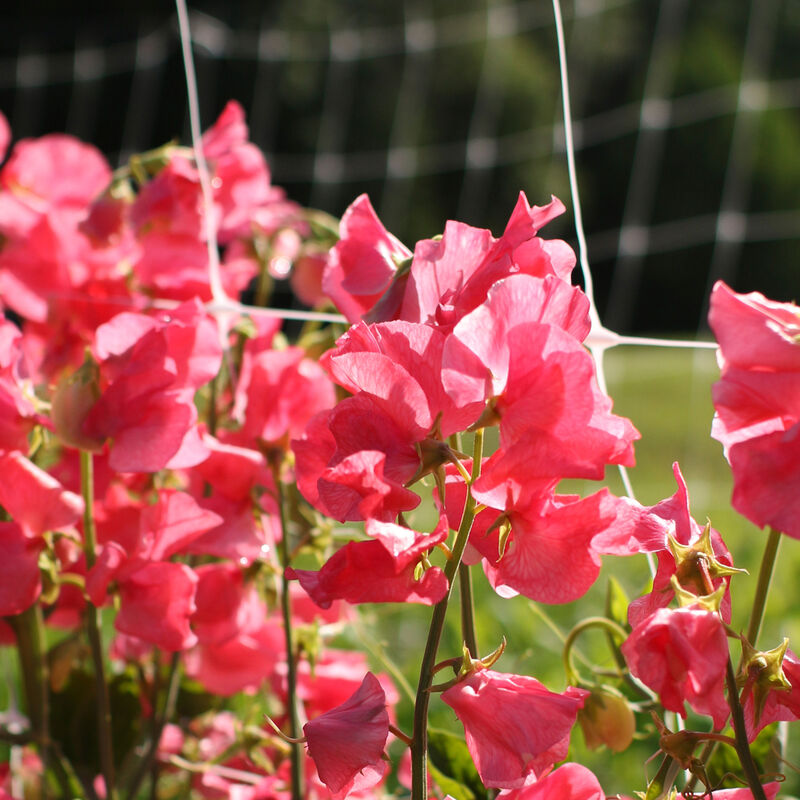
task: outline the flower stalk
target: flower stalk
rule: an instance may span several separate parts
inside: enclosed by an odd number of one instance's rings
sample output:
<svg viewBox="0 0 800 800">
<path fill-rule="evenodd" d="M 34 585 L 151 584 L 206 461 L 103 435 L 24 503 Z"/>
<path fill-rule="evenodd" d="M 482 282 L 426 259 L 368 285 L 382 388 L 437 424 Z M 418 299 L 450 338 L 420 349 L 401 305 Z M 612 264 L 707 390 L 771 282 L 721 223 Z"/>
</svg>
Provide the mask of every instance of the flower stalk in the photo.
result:
<svg viewBox="0 0 800 800">
<path fill-rule="evenodd" d="M 32 726 L 32 738 L 38 746 L 44 766 L 44 781 L 49 771 L 54 774 L 63 795 L 71 797 L 84 797 L 85 793 L 68 761 L 64 758 L 55 742 L 50 739 L 49 722 L 49 671 L 46 653 L 45 633 L 41 605 L 37 602 L 17 616 L 6 618 L 15 632 L 28 712 Z M 24 734 L 19 743 L 24 743 L 31 738 L 29 734 Z M 14 739 L 4 737 L 8 742 Z"/>
<path fill-rule="evenodd" d="M 286 572 L 290 564 L 289 529 L 288 525 L 287 500 L 280 474 L 280 465 L 273 467 L 274 478 L 277 489 L 281 531 L 280 558 L 283 572 L 280 584 L 281 606 L 285 640 L 287 667 L 287 708 L 289 720 L 289 739 L 295 740 L 291 745 L 290 755 L 291 761 L 291 782 L 292 800 L 303 800 L 304 795 L 303 784 L 303 749 L 299 739 L 301 727 L 297 693 L 297 667 L 292 624 L 291 602 Z"/>
<path fill-rule="evenodd" d="M 747 640 L 755 647 L 758 639 L 766 605 L 767 599 L 781 538 L 780 532 L 770 528 L 769 535 L 762 558 L 754 600 L 747 631 Z"/>
<path fill-rule="evenodd" d="M 104 664 L 100 614 L 99 610 L 92 602 L 87 600 L 86 617 L 87 630 L 94 667 L 97 702 L 97 721 L 98 725 L 101 771 L 109 800 L 116 800 L 117 796 L 115 785 L 110 702 Z M 84 552 L 87 569 L 91 569 L 96 559 L 96 532 L 93 511 L 94 493 L 93 457 L 91 452 L 81 450 L 80 457 L 81 486 L 84 503 L 83 532 L 84 536 Z"/>
<path fill-rule="evenodd" d="M 412 771 L 412 800 L 427 800 L 427 722 L 430 694 L 439 643 L 441 638 L 454 579 L 459 569 L 475 516 L 476 502 L 468 490 L 466 496 L 464 509 L 451 554 L 444 570 L 448 583 L 448 589 L 444 597 L 434 608 L 421 665 L 415 704 L 411 751 Z M 477 429 L 474 434 L 472 471 L 470 478 L 470 486 L 479 477 L 483 451 L 483 429 Z"/>
</svg>

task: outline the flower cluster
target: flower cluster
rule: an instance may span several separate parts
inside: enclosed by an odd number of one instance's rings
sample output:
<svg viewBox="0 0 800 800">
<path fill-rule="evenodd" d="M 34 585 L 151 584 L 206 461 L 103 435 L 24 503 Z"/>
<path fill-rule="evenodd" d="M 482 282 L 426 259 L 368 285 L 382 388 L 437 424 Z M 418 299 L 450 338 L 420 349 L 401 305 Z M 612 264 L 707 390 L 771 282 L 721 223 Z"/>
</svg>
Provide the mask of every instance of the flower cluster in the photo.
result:
<svg viewBox="0 0 800 800">
<path fill-rule="evenodd" d="M 479 785 L 507 800 L 602 800 L 598 777 L 569 759 L 571 731 L 579 720 L 588 745 L 627 749 L 644 709 L 706 718 L 698 730 L 672 731 L 656 716 L 665 763 L 645 796 L 668 796 L 668 777 L 687 769 L 715 796 L 763 799 L 778 792 L 757 770 L 748 746 L 769 723 L 800 717 L 800 664 L 786 641 L 767 651 L 756 646 L 767 586 L 760 586 L 747 636 L 731 628 L 733 559 L 719 532 L 694 520 L 680 467 L 673 465 L 677 493 L 650 508 L 602 488 L 586 497 L 558 491 L 564 479 L 601 481 L 607 466 L 632 467 L 638 431 L 600 388 L 586 341 L 591 329 L 589 299 L 570 279 L 576 258 L 566 243 L 539 234 L 565 208 L 558 200 L 532 207 L 522 192 L 501 235 L 450 220 L 442 234 L 407 247 L 385 229 L 364 194 L 346 210 L 335 234 L 329 220 L 286 199 L 248 135 L 242 108 L 230 102 L 199 144 L 209 171 L 210 199 L 195 151 L 172 144 L 137 156 L 115 173 L 95 148 L 60 134 L 14 143 L 0 114 L 0 510 L 0 641 L 18 649 L 25 715 L 1 715 L 0 738 L 14 748 L 14 767 L 0 768 L 0 799 L 30 782 L 29 795 L 137 797 L 148 779 L 152 795 L 270 800 L 376 799 L 407 785 L 413 798 L 471 796 Z M 717 285 L 709 318 L 720 343 L 721 380 L 714 389 L 715 429 L 734 472 L 734 506 L 755 523 L 800 539 L 796 520 L 797 308 Z M 495 670 L 505 645 L 481 658 L 469 596 L 470 569 L 479 564 L 496 595 L 558 605 L 583 597 L 598 578 L 602 556 L 642 556 L 654 562 L 652 587 L 621 611 L 583 621 L 564 639 L 568 687 L 558 692 L 529 675 Z M 419 683 L 402 702 L 394 682 L 352 647 L 356 605 L 386 603 L 432 606 L 426 643 L 420 643 Z M 349 326 L 309 327 L 291 344 L 275 314 L 209 313 L 220 293 L 266 305 L 272 281 L 288 277 L 306 305 L 334 304 Z M 748 788 L 717 790 L 695 746 L 711 740 L 735 748 Z M 595 625 L 605 629 L 619 674 L 592 664 L 590 680 L 576 672 L 572 655 L 576 637 Z M 463 727 L 465 767 L 456 745 L 436 755 L 427 709 L 437 695 Z M 455 581 L 460 580 L 462 654 L 437 660 Z M 219 699 L 247 693 L 254 715 Z M 733 669 L 728 638 L 741 642 L 739 670 Z M 58 736 L 72 714 L 76 736 Z"/>
</svg>

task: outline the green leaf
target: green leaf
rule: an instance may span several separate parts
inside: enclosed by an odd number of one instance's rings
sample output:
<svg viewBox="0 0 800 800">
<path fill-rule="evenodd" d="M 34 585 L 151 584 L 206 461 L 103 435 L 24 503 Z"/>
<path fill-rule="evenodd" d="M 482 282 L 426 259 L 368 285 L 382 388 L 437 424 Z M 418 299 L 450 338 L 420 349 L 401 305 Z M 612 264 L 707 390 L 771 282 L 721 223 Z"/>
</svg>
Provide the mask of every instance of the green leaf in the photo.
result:
<svg viewBox="0 0 800 800">
<path fill-rule="evenodd" d="M 430 729 L 428 735 L 428 745 L 429 767 L 432 775 L 442 790 L 451 795 L 456 800 L 478 800 L 478 798 L 486 798 L 487 792 L 481 781 L 465 742 L 459 737 L 449 732 L 437 729 Z"/>
<path fill-rule="evenodd" d="M 76 768 L 82 768 L 97 774 L 100 770 L 97 725 L 97 709 L 96 686 L 94 675 L 84 670 L 73 670 L 63 688 L 51 694 L 51 736 L 61 743 L 65 753 Z M 112 719 L 112 737 L 115 765 L 119 767 L 122 759 L 137 741 L 141 731 L 142 715 L 138 684 L 128 673 L 122 673 L 110 679 L 108 688 Z"/>
<path fill-rule="evenodd" d="M 647 790 L 644 796 L 644 800 L 663 800 L 668 797 L 671 788 L 680 769 L 679 764 L 668 755 L 664 759 L 656 775 L 648 785 Z"/>
<path fill-rule="evenodd" d="M 461 784 L 457 781 L 447 776 L 435 767 L 430 760 L 428 764 L 429 773 L 441 791 L 450 796 L 456 800 L 476 800 L 475 795 L 469 788 Z"/>
<path fill-rule="evenodd" d="M 605 612 L 607 617 L 624 629 L 628 627 L 627 619 L 629 600 L 622 586 L 614 576 L 608 578 Z M 618 668 L 627 671 L 627 664 L 620 650 L 620 642 L 607 631 L 606 636 L 611 651 Z"/>
<path fill-rule="evenodd" d="M 607 617 L 618 624 L 623 627 L 627 627 L 627 617 L 629 600 L 623 588 L 619 582 L 614 576 L 610 576 L 608 580 L 606 599 L 606 607 L 605 612 Z"/>
</svg>

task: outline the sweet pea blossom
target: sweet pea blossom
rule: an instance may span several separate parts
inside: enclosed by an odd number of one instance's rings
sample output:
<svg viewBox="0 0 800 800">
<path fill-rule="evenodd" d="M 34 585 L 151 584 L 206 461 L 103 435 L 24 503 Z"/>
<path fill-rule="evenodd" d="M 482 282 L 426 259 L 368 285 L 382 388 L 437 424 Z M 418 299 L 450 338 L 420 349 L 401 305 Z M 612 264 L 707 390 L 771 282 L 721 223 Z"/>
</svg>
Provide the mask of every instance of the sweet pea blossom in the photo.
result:
<svg viewBox="0 0 800 800">
<path fill-rule="evenodd" d="M 521 273 L 543 278 L 549 275 L 567 283 L 576 262 L 575 254 L 565 242 L 558 240 L 542 240 L 537 234 L 542 227 L 566 209 L 555 197 L 544 207 L 530 206 L 524 193 L 522 191 L 501 238 L 495 239 L 488 230 L 474 228 L 459 222 L 449 221 L 440 240 L 421 240 L 415 248 L 399 318 L 436 325 L 448 332 L 465 315 L 480 305 L 493 285 L 510 275 Z"/>
<path fill-rule="evenodd" d="M 497 797 L 501 800 L 605 800 L 606 796 L 596 777 L 588 768 L 576 763 L 565 763 L 557 769 L 535 782 L 527 785 L 522 788 L 502 791 Z"/>
<path fill-rule="evenodd" d="M 636 626 L 621 647 L 631 673 L 658 694 L 664 708 L 686 717 L 684 702 L 688 703 L 697 713 L 711 715 L 716 731 L 724 725 L 730 711 L 724 695 L 725 672 L 729 654 L 726 634 L 718 614 L 693 606 L 674 609 L 660 608 Z"/>
<path fill-rule="evenodd" d="M 691 558 L 679 566 L 676 562 L 675 553 L 668 547 L 666 539 L 656 551 L 657 561 L 657 570 L 653 580 L 652 590 L 631 602 L 628 612 L 629 623 L 635 627 L 658 608 L 668 606 L 674 597 L 674 591 L 671 585 L 672 576 L 680 571 L 679 580 L 684 588 L 698 595 L 706 595 L 710 590 L 703 581 L 708 576 L 714 591 L 724 582 L 726 586 L 720 608 L 724 621 L 731 622 L 730 575 L 722 577 L 710 573 L 712 566 L 732 567 L 731 555 L 718 532 L 710 527 L 706 534 L 690 514 L 688 487 L 676 461 L 673 465 L 673 474 L 678 487 L 674 495 L 649 508 L 650 513 L 655 517 L 675 524 L 670 532 L 678 545 L 693 548 L 694 563 Z M 701 551 L 704 544 L 710 552 Z"/>
<path fill-rule="evenodd" d="M 734 486 L 732 505 L 758 526 L 770 526 L 795 538 L 800 538 L 800 406 L 800 310 L 795 304 L 772 302 L 759 293 L 738 294 L 719 281 L 712 291 L 709 316 L 709 323 L 720 345 L 719 356 L 722 378 L 712 387 L 716 415 L 711 435 L 722 442 L 733 472 Z"/>
<path fill-rule="evenodd" d="M 357 691 L 344 703 L 305 724 L 303 730 L 307 740 L 308 752 L 315 764 L 320 778 L 330 790 L 333 800 L 339 800 L 347 795 L 351 790 L 368 788 L 378 783 L 386 772 L 386 765 L 381 759 L 389 731 L 389 720 L 384 692 L 378 679 L 371 673 L 367 673 Z"/>
<path fill-rule="evenodd" d="M 743 708 L 748 739 L 751 743 L 763 728 L 776 721 L 792 721 L 800 719 L 800 660 L 792 650 L 787 647 L 788 643 L 785 639 L 783 645 L 764 654 L 768 658 L 763 658 L 751 672 L 747 663 L 743 664 L 745 675 L 745 687 L 742 691 L 743 699 Z M 766 662 L 767 668 L 761 666 Z"/>
<path fill-rule="evenodd" d="M 547 773 L 556 762 L 565 758 L 569 744 L 570 733 L 588 691 L 569 686 L 562 694 L 552 692 L 537 680 L 527 676 L 499 673 L 489 669 L 478 669 L 442 693 L 441 699 L 453 709 L 464 726 L 468 748 L 483 783 L 488 787 L 514 789 Z"/>
<path fill-rule="evenodd" d="M 101 380 L 101 396 L 87 414 L 83 429 L 89 436 L 113 438 L 110 463 L 115 470 L 123 472 L 153 472 L 165 468 L 181 468 L 195 465 L 209 456 L 196 425 L 197 411 L 194 401 L 194 392 L 214 377 L 219 370 L 222 356 L 216 325 L 205 314 L 198 301 L 184 303 L 169 314 L 153 317 L 125 312 L 99 328 L 95 337 L 94 355 L 99 364 Z"/>
<path fill-rule="evenodd" d="M 9 616 L 21 613 L 35 602 L 41 591 L 41 576 L 38 564 L 39 555 L 45 545 L 44 540 L 38 537 L 34 538 L 26 536 L 20 526 L 14 522 L 0 522 L 0 549 L 4 555 L 0 562 L 0 616 Z"/>
<path fill-rule="evenodd" d="M 351 323 L 355 322 L 370 310 L 390 284 L 400 262 L 411 256 L 410 251 L 398 240 L 388 232 L 378 218 L 366 194 L 361 194 L 348 208 L 343 215 L 340 224 L 340 241 L 331 249 L 322 277 L 322 289 Z"/>
<path fill-rule="evenodd" d="M 292 569 L 287 571 L 287 577 L 298 579 L 302 587 L 321 608 L 328 608 L 338 598 L 353 604 L 372 602 L 408 602 L 432 605 L 440 601 L 447 592 L 448 584 L 443 571 L 437 567 L 431 567 L 417 580 L 415 570 L 424 552 L 436 542 L 430 537 L 425 537 L 396 556 L 389 552 L 381 541 L 354 541 L 347 544 L 331 556 L 319 571 Z"/>
<path fill-rule="evenodd" d="M 482 491 L 480 480 L 473 486 L 472 493 L 485 507 L 475 516 L 464 558 L 466 564 L 482 563 L 489 582 L 502 597 L 510 597 L 520 593 L 539 602 L 560 603 L 572 601 L 585 594 L 599 575 L 602 554 L 625 555 L 658 550 L 664 546 L 670 528 L 665 522 L 634 501 L 613 496 L 605 488 L 585 498 L 555 493 L 551 482 L 530 480 L 526 485 L 508 489 L 504 504 L 501 491 Z M 452 464 L 446 468 L 444 510 L 452 528 L 457 528 L 463 511 L 467 488 L 463 478 Z M 471 459 L 464 466 L 471 470 Z"/>
</svg>

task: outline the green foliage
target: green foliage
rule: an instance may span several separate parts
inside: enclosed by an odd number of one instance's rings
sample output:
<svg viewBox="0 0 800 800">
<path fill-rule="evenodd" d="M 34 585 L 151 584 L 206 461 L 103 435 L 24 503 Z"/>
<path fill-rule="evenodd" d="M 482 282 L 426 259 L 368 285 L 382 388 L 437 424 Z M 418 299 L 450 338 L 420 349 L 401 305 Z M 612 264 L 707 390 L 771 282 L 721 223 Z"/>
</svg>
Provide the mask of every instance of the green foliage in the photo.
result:
<svg viewBox="0 0 800 800">
<path fill-rule="evenodd" d="M 739 788 L 742 784 L 741 769 L 736 751 L 731 747 L 718 747 L 707 768 L 708 777 L 715 788 Z M 765 781 L 772 779 L 775 774 L 783 771 L 776 759 L 776 752 L 781 751 L 777 739 L 777 722 L 764 728 L 750 747 L 759 775 L 764 776 Z M 733 736 L 732 728 L 723 732 L 728 736 Z"/>
<path fill-rule="evenodd" d="M 479 777 L 463 738 L 439 729 L 430 729 L 428 735 L 428 745 L 429 767 L 434 778 L 442 790 L 458 800 L 484 800 L 488 795 Z"/>
<path fill-rule="evenodd" d="M 64 687 L 51 695 L 50 725 L 52 738 L 62 744 L 64 753 L 74 766 L 77 772 L 93 776 L 100 773 L 97 716 L 96 685 L 94 674 L 84 669 L 74 669 Z M 125 756 L 138 741 L 145 721 L 139 697 L 140 687 L 129 673 L 121 673 L 109 679 L 109 696 L 112 719 L 112 736 L 115 765 L 119 768 Z"/>
</svg>

